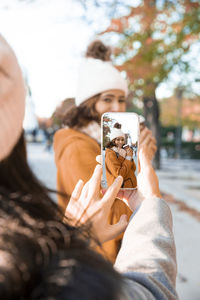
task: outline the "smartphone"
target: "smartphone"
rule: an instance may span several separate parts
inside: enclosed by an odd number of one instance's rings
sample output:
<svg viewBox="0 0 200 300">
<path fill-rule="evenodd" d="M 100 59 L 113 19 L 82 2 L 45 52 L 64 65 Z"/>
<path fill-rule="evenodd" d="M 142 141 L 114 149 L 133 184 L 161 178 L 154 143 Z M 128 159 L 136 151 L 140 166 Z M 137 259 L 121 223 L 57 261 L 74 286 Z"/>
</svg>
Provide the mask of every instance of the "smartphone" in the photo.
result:
<svg viewBox="0 0 200 300">
<path fill-rule="evenodd" d="M 133 190 L 137 189 L 138 160 L 139 132 L 140 132 L 139 117 L 136 113 L 128 112 L 107 112 L 102 115 L 101 122 L 101 149 L 103 169 L 102 181 L 101 184 L 103 189 L 106 189 L 113 183 L 117 176 L 121 175 L 123 178 L 123 182 L 120 190 Z"/>
<path fill-rule="evenodd" d="M 126 144 L 121 147 L 124 149 L 126 148 L 129 147 L 129 144 Z"/>
</svg>

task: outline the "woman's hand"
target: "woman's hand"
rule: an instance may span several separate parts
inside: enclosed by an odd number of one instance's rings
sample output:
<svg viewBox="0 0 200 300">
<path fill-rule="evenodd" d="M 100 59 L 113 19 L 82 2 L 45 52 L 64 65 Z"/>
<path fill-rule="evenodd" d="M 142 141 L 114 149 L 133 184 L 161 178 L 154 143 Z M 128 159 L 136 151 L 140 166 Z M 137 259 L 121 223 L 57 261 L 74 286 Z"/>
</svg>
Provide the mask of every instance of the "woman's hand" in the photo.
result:
<svg viewBox="0 0 200 300">
<path fill-rule="evenodd" d="M 148 153 L 149 159 L 152 160 L 157 150 L 156 141 L 152 134 L 151 130 L 150 130 L 146 127 L 144 127 L 140 132 L 139 144 L 139 148 L 142 149 L 144 145 L 148 147 L 145 147 L 145 151 L 149 152 Z"/>
<path fill-rule="evenodd" d="M 99 165 L 97 165 L 91 178 L 84 186 L 83 181 L 80 180 L 77 184 L 73 192 L 68 205 L 66 209 L 65 215 L 69 220 L 73 226 L 78 226 L 82 224 L 86 224 L 90 223 L 92 232 L 99 242 L 103 243 L 109 240 L 113 239 L 125 230 L 128 223 L 126 215 L 122 215 L 118 223 L 113 225 L 108 225 L 108 218 L 110 211 L 112 205 L 120 188 L 123 181 L 122 177 L 120 176 L 116 179 L 112 185 L 107 190 L 103 197 L 101 197 L 100 188 L 102 171 L 102 167 Z"/>
<path fill-rule="evenodd" d="M 128 190 L 121 190 L 117 196 L 125 202 L 129 207 L 133 212 L 139 205 L 140 205 L 143 200 L 148 201 L 149 198 L 156 197 L 161 197 L 161 195 L 159 187 L 159 182 L 157 176 L 153 167 L 152 166 L 152 153 L 149 149 L 149 143 L 151 143 L 151 139 L 149 135 L 147 134 L 144 138 L 142 145 L 140 143 L 139 154 L 140 171 L 137 177 L 137 190 L 130 191 Z M 144 134 L 145 136 L 145 131 Z"/>
<path fill-rule="evenodd" d="M 139 152 L 141 148 L 142 149 L 145 151 L 146 151 L 146 154 L 151 162 L 157 150 L 156 141 L 152 134 L 152 132 L 146 127 L 145 127 L 141 130 L 140 134 L 139 143 Z M 140 171 L 140 159 L 138 162 L 138 174 Z"/>
<path fill-rule="evenodd" d="M 120 190 L 117 197 L 124 201 L 129 207 L 133 211 L 139 206 L 144 199 L 148 200 L 148 198 L 155 197 L 162 197 L 160 192 L 158 179 L 154 169 L 152 166 L 152 159 L 156 150 L 155 140 L 152 136 L 151 131 L 145 127 L 142 131 L 140 137 L 140 143 L 138 153 L 139 157 L 139 161 L 140 171 L 137 177 L 137 189 L 133 190 Z M 100 163 L 102 163 L 102 160 L 101 156 L 97 156 L 96 160 Z"/>
<path fill-rule="evenodd" d="M 127 156 L 131 156 L 132 158 L 133 154 L 133 150 L 129 147 L 128 147 L 124 150 L 126 150 L 126 154 Z"/>
<path fill-rule="evenodd" d="M 161 197 L 161 195 L 159 187 L 159 183 L 158 178 L 154 169 L 152 165 L 152 155 L 153 155 L 152 151 L 149 151 L 149 143 L 144 142 L 141 146 L 140 144 L 139 152 L 140 172 L 138 175 L 137 180 L 138 184 L 138 188 L 141 194 L 142 194 L 144 198 L 157 197 Z"/>
</svg>

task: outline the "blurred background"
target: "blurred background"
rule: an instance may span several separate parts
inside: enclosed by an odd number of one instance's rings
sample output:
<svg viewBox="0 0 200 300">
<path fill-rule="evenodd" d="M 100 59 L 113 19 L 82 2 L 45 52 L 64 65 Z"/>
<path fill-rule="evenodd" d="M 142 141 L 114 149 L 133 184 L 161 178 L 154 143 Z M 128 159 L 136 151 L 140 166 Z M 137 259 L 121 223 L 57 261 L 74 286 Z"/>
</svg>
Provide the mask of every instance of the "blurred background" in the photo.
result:
<svg viewBox="0 0 200 300">
<path fill-rule="evenodd" d="M 200 113 L 200 6 L 199 0 L 142 0 L 0 0 L 0 24 L 1 32 L 14 49 L 18 58 L 23 71 L 27 87 L 26 112 L 24 123 L 30 164 L 38 176 L 50 187 L 56 188 L 56 173 L 52 145 L 53 135 L 61 126 L 63 116 L 73 103 L 76 95 L 76 82 L 79 63 L 89 43 L 97 37 L 113 48 L 113 62 L 129 82 L 128 111 L 133 111 L 143 115 L 157 140 L 158 149 L 155 162 L 163 196 L 170 204 L 174 218 L 174 230 L 177 247 L 178 270 L 177 287 L 180 299 L 200 300 L 200 269 L 198 265 L 200 249 Z"/>
</svg>

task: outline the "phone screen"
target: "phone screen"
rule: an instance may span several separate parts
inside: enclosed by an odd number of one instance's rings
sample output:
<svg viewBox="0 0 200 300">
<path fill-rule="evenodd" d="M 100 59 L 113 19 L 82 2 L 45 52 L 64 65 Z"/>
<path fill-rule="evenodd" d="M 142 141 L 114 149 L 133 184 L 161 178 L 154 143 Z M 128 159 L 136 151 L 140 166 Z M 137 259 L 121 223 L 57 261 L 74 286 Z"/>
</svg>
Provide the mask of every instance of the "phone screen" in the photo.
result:
<svg viewBox="0 0 200 300">
<path fill-rule="evenodd" d="M 102 188 L 107 189 L 114 181 L 120 174 L 123 178 L 121 189 L 128 190 L 133 190 L 137 188 L 138 160 L 139 124 L 139 117 L 136 113 L 128 112 L 108 112 L 102 115 L 101 122 L 101 146 L 103 165 Z"/>
</svg>

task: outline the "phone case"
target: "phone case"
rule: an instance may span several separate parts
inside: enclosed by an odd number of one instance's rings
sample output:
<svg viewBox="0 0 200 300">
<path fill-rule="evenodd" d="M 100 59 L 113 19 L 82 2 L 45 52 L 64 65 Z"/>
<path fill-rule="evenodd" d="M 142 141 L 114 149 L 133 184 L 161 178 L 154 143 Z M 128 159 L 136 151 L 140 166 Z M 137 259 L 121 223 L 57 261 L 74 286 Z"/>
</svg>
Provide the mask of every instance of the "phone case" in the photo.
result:
<svg viewBox="0 0 200 300">
<path fill-rule="evenodd" d="M 101 120 L 101 149 L 102 157 L 103 173 L 102 180 L 101 184 L 103 189 L 107 189 L 114 181 L 120 174 L 123 178 L 123 181 L 121 189 L 128 190 L 132 190 L 137 189 L 138 158 L 139 134 L 140 127 L 139 124 L 139 118 L 136 113 L 128 112 L 108 112 L 103 114 Z"/>
</svg>

